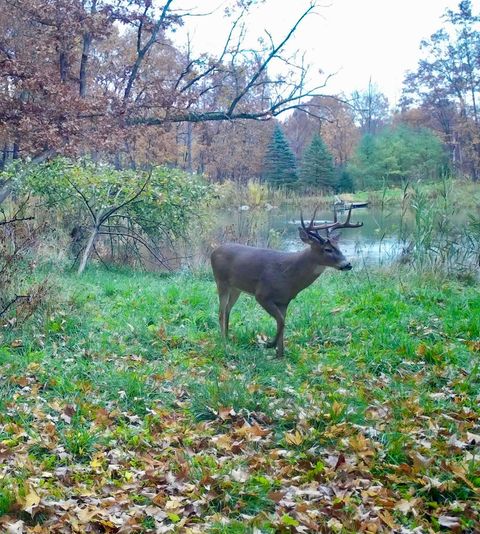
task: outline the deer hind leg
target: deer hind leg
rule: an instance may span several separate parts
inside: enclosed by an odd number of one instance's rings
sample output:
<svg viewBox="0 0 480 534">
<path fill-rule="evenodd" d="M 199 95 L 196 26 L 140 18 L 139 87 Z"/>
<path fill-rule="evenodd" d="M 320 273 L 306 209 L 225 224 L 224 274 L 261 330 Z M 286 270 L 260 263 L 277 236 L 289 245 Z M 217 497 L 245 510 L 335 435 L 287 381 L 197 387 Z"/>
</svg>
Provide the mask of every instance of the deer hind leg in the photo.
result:
<svg viewBox="0 0 480 534">
<path fill-rule="evenodd" d="M 287 306 L 278 304 L 272 301 L 256 296 L 257 302 L 272 316 L 276 319 L 277 325 L 277 331 L 275 337 L 271 341 L 267 342 L 266 347 L 271 348 L 276 347 L 276 353 L 278 358 L 283 357 L 284 351 L 284 331 Z"/>
</svg>

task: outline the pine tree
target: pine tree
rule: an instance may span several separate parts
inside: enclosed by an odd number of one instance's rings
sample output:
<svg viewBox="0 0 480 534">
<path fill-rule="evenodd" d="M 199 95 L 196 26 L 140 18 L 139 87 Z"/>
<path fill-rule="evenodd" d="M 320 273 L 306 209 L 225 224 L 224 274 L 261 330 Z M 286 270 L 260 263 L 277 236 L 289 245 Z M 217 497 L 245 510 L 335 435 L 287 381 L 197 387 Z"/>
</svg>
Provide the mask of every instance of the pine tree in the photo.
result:
<svg viewBox="0 0 480 534">
<path fill-rule="evenodd" d="M 319 134 L 315 134 L 310 144 L 304 154 L 300 175 L 301 184 L 308 189 L 314 189 L 331 190 L 335 188 L 336 183 L 333 158 L 327 147 Z"/>
<path fill-rule="evenodd" d="M 342 169 L 340 173 L 336 188 L 338 192 L 343 193 L 341 192 L 355 193 L 354 184 L 351 174 L 345 169 Z"/>
<path fill-rule="evenodd" d="M 267 148 L 265 156 L 264 171 L 263 176 L 264 180 L 275 186 L 284 186 L 291 187 L 297 182 L 296 163 L 295 157 L 279 125 L 276 125 L 271 142 Z"/>
</svg>

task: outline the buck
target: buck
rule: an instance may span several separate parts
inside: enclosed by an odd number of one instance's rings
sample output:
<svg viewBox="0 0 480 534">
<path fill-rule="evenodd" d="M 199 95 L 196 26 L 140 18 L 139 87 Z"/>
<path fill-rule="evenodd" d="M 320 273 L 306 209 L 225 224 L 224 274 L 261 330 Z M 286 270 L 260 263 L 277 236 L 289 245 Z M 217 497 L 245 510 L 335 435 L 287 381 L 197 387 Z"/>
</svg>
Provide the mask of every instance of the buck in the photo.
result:
<svg viewBox="0 0 480 534">
<path fill-rule="evenodd" d="M 276 357 L 284 357 L 284 333 L 286 313 L 289 304 L 301 291 L 309 286 L 322 274 L 327 266 L 343 271 L 351 270 L 352 266 L 338 247 L 338 235 L 331 232 L 343 228 L 358 228 L 364 223 L 350 223 L 351 207 L 344 223 L 337 221 L 337 213 L 335 209 L 333 223 L 315 225 L 316 208 L 308 227 L 301 216 L 300 239 L 310 247 L 298 252 L 286 252 L 237 244 L 224 244 L 215 249 L 210 258 L 219 296 L 219 319 L 222 336 L 226 339 L 228 335 L 229 319 L 230 313 L 239 296 L 243 292 L 253 295 L 259 304 L 276 320 L 277 328 L 275 337 L 265 345 L 268 349 L 276 347 Z M 320 230 L 326 230 L 326 237 L 319 235 Z"/>
</svg>

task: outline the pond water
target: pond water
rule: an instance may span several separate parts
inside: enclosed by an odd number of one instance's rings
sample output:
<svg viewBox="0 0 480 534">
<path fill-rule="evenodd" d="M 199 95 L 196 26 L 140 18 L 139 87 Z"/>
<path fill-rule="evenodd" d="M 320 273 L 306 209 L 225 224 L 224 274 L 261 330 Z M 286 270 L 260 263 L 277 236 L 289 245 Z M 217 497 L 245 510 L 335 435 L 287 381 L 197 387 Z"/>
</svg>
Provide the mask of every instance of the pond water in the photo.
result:
<svg viewBox="0 0 480 534">
<path fill-rule="evenodd" d="M 298 237 L 298 226 L 300 226 L 300 214 L 298 209 L 290 208 L 275 209 L 267 211 L 257 209 L 253 210 L 222 213 L 218 218 L 218 228 L 221 234 L 221 241 L 235 241 L 257 246 L 267 246 L 281 250 L 292 251 L 302 250 L 305 246 Z M 341 230 L 340 248 L 350 260 L 368 265 L 387 265 L 398 257 L 403 247 L 399 237 L 401 215 L 399 210 L 385 212 L 375 208 L 358 208 L 352 211 L 351 222 L 363 222 L 363 226 L 359 228 Z M 317 223 L 333 220 L 333 210 L 318 210 L 316 217 Z M 344 220 L 347 213 L 339 212 L 338 217 L 340 221 Z M 312 214 L 304 212 L 304 218 L 307 224 Z"/>
</svg>

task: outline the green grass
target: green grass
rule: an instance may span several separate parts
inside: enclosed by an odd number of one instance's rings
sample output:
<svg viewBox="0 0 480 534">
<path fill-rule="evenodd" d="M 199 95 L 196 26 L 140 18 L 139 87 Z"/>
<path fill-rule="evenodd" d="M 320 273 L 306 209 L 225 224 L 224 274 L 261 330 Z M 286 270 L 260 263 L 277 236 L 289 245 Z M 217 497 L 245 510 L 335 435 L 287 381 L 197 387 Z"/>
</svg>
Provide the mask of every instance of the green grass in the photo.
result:
<svg viewBox="0 0 480 534">
<path fill-rule="evenodd" d="M 478 530 L 479 450 L 474 438 L 480 434 L 478 404 L 479 388 L 480 295 L 477 287 L 456 281 L 395 271 L 328 273 L 291 303 L 286 330 L 286 359 L 280 360 L 257 344 L 257 334 L 271 335 L 275 324 L 251 298 L 243 296 L 231 314 L 231 338 L 225 346 L 218 333 L 216 288 L 209 275 L 182 274 L 169 276 L 90 269 L 81 279 L 65 273 L 57 276 L 58 301 L 39 311 L 22 329 L 0 329 L 0 455 L 4 462 L 0 472 L 0 511 L 6 523 L 28 516 L 28 496 L 33 488 L 42 501 L 35 505 L 48 531 L 53 533 L 61 510 L 70 525 L 83 518 L 80 509 L 100 510 L 87 521 L 94 528 L 108 528 L 109 510 L 127 514 L 139 532 L 154 532 L 157 524 L 170 525 L 179 532 L 294 532 L 297 525 L 314 532 L 312 524 L 330 531 L 360 532 L 375 524 L 378 531 L 399 527 L 442 530 L 440 517 L 455 517 L 465 532 Z M 411 502 L 415 513 L 402 511 L 404 501 Z M 63 509 L 41 503 L 64 501 Z"/>
</svg>

